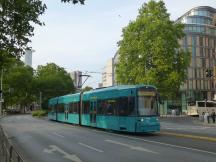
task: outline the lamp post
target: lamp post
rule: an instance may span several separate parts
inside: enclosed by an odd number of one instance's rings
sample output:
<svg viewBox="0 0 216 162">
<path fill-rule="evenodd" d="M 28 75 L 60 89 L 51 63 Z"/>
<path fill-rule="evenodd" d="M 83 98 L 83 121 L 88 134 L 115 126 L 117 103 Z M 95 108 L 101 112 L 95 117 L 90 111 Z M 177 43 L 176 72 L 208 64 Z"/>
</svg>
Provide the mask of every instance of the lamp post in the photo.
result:
<svg viewBox="0 0 216 162">
<path fill-rule="evenodd" d="M 0 96 L 0 117 L 2 114 L 2 110 L 3 96 L 3 90 L 2 92 L 3 88 L 3 82 L 2 84 L 3 80 L 3 67 L 1 70 L 0 86 L 0 93 L 1 91 Z"/>
</svg>

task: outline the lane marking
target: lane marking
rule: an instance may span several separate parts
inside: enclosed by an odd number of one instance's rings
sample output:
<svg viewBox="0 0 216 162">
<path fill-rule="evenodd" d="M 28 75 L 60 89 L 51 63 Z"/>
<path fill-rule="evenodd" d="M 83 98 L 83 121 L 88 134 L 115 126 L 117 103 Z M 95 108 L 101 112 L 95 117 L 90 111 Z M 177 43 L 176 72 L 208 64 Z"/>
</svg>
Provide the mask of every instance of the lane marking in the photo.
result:
<svg viewBox="0 0 216 162">
<path fill-rule="evenodd" d="M 104 152 L 104 151 L 96 148 L 83 143 L 79 142 L 78 144 L 93 150 L 101 153 Z"/>
<path fill-rule="evenodd" d="M 170 130 L 168 129 L 173 130 L 202 130 L 209 129 L 212 127 L 208 127 L 196 128 L 179 128 L 181 127 L 177 128 L 167 127 L 162 127 L 162 129 L 165 129 Z"/>
<path fill-rule="evenodd" d="M 209 141 L 216 142 L 216 138 L 212 137 L 200 136 L 188 134 L 184 134 L 171 132 L 162 132 L 164 131 L 160 132 L 160 134 L 169 135 L 180 137 L 184 137 L 189 138 L 196 139 Z"/>
<path fill-rule="evenodd" d="M 216 152 L 214 152 L 203 150 L 193 148 L 182 146 L 175 145 L 162 142 L 155 141 L 142 139 L 141 138 L 126 136 L 128 135 L 120 135 L 112 133 L 99 131 L 95 130 L 91 130 L 95 132 L 100 132 L 106 134 L 110 134 L 110 135 L 122 137 L 134 140 L 138 140 L 150 143 L 163 145 L 166 146 L 177 148 L 190 150 L 198 152 L 206 153 L 214 155 L 216 155 Z"/>
<path fill-rule="evenodd" d="M 50 147 L 49 145 L 50 149 L 46 149 L 46 148 L 42 151 L 45 153 L 46 153 L 50 154 L 54 152 L 61 152 L 59 153 L 63 154 L 63 158 L 70 160 L 74 162 L 82 162 L 81 158 L 80 160 L 79 157 L 74 154 L 72 154 L 72 155 L 66 152 L 57 146 L 55 145 L 50 145 Z"/>
<path fill-rule="evenodd" d="M 58 133 L 54 132 L 53 134 L 59 137 L 64 138 L 64 136 Z"/>
<path fill-rule="evenodd" d="M 110 139 L 104 141 L 106 141 L 107 142 L 119 145 L 126 147 L 128 147 L 130 149 L 138 151 L 142 151 L 155 154 L 159 154 L 160 153 L 147 149 L 146 149 L 142 147 L 134 146 L 127 144 L 112 140 L 108 140 Z"/>
</svg>

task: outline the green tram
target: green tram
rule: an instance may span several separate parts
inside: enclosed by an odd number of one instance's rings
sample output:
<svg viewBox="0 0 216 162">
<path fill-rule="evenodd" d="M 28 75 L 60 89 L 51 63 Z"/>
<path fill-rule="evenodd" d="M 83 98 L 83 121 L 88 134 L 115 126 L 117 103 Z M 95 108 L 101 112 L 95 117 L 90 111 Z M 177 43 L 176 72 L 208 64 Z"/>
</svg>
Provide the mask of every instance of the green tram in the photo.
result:
<svg viewBox="0 0 216 162">
<path fill-rule="evenodd" d="M 100 128 L 119 131 L 140 133 L 143 132 L 155 132 L 160 130 L 160 124 L 158 118 L 158 94 L 156 89 L 154 86 L 146 85 L 122 85 L 120 86 L 116 86 L 105 88 L 88 91 L 88 92 L 72 94 L 56 97 L 49 100 L 49 107 L 48 118 L 51 120 L 82 125 L 87 126 Z"/>
</svg>

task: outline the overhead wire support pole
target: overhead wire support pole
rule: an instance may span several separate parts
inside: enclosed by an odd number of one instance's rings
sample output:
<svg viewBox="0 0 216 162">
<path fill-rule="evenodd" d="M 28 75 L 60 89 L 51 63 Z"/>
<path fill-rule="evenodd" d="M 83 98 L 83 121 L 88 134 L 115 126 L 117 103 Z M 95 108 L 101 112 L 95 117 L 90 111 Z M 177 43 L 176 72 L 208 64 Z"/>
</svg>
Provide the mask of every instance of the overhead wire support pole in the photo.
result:
<svg viewBox="0 0 216 162">
<path fill-rule="evenodd" d="M 0 117 L 2 114 L 2 110 L 3 96 L 3 69 L 2 67 L 1 72 L 0 85 L 1 85 L 0 90 L 1 94 L 0 92 Z"/>
<path fill-rule="evenodd" d="M 91 75 L 84 74 L 83 75 L 79 75 L 79 77 L 84 77 L 82 76 L 86 77 L 86 78 L 83 83 L 82 83 L 80 88 L 82 88 L 82 87 L 90 76 Z"/>
</svg>

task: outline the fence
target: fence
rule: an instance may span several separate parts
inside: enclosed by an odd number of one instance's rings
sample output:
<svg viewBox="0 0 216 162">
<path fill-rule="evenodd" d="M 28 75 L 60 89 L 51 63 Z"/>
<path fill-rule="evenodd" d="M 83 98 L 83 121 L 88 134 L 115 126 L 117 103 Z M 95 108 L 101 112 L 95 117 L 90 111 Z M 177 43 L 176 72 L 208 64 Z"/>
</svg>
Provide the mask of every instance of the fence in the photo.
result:
<svg viewBox="0 0 216 162">
<path fill-rule="evenodd" d="M 0 162 L 24 162 L 24 161 L 21 157 L 16 151 L 11 143 L 8 139 L 4 132 L 3 131 L 2 127 L 0 125 Z"/>
</svg>

